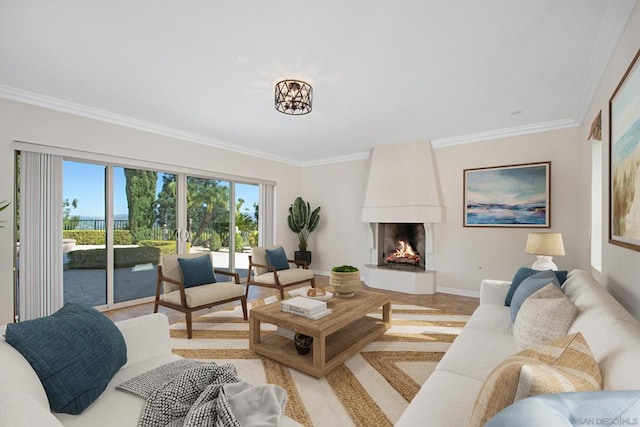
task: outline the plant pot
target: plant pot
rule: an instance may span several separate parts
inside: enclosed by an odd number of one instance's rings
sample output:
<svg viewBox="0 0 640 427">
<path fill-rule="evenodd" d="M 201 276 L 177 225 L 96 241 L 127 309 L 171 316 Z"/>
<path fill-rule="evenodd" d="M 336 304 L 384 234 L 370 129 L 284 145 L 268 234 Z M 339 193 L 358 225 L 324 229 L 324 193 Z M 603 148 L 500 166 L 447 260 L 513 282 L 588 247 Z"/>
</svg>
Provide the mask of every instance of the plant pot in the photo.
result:
<svg viewBox="0 0 640 427">
<path fill-rule="evenodd" d="M 360 275 L 360 271 L 350 272 L 338 272 L 330 271 L 330 278 L 329 283 L 337 296 L 342 297 L 352 297 L 356 291 L 361 288 Z"/>
<path fill-rule="evenodd" d="M 313 343 L 313 337 L 298 333 L 296 333 L 294 338 L 294 342 L 296 350 L 300 355 L 308 354 L 312 347 Z"/>
<path fill-rule="evenodd" d="M 312 252 L 310 251 L 295 251 L 294 259 L 300 261 L 306 261 L 309 265 L 311 264 L 312 256 Z"/>
</svg>

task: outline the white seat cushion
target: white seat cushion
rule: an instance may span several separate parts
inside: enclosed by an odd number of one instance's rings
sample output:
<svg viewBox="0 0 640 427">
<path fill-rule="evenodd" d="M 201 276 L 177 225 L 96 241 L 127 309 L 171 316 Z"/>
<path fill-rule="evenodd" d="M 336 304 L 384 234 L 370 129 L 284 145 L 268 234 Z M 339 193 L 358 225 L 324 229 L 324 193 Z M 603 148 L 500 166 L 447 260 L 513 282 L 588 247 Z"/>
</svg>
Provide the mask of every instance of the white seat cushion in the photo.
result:
<svg viewBox="0 0 640 427">
<path fill-rule="evenodd" d="M 512 335 L 502 334 L 485 330 L 464 328 L 435 369 L 452 372 L 475 379 L 482 382 L 500 362 L 518 351 Z"/>
<path fill-rule="evenodd" d="M 244 293 L 243 286 L 227 282 L 218 282 L 211 284 L 203 285 L 187 288 L 185 290 L 187 307 L 192 308 L 212 303 L 242 296 Z M 174 291 L 164 294 L 164 301 L 178 305 L 181 305 L 180 291 Z"/>
<path fill-rule="evenodd" d="M 281 270 L 277 272 L 278 278 L 281 285 L 285 285 L 311 279 L 313 278 L 313 271 L 307 269 L 297 268 L 295 269 Z M 253 281 L 260 283 L 270 284 L 274 285 L 275 281 L 273 272 L 269 272 L 271 273 L 267 273 L 255 276 Z"/>
<path fill-rule="evenodd" d="M 138 397 L 122 391 L 116 390 L 116 386 L 136 376 L 170 362 L 181 359 L 178 355 L 168 354 L 120 369 L 116 375 L 112 378 L 103 394 L 79 416 L 59 413 L 54 414 L 56 418 L 66 426 L 119 426 L 136 425 L 145 403 L 144 399 Z"/>
<path fill-rule="evenodd" d="M 512 324 L 510 314 L 510 307 L 502 305 L 485 304 L 477 307 L 473 314 L 465 326 L 465 328 L 475 329 L 479 329 L 508 335 L 512 336 Z"/>
<path fill-rule="evenodd" d="M 476 397 L 482 385 L 482 381 L 477 380 L 450 372 L 440 371 L 435 371 L 421 388 L 412 401 L 418 403 L 409 405 L 394 427 L 437 426 L 467 426 L 469 422 Z"/>
</svg>

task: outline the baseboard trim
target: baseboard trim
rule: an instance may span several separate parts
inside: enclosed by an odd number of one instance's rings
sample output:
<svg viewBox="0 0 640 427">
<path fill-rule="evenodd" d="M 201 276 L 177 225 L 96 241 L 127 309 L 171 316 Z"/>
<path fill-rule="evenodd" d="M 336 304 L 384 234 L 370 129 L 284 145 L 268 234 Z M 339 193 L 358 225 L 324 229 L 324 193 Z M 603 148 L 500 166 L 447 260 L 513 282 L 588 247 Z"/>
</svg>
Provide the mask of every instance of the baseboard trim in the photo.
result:
<svg viewBox="0 0 640 427">
<path fill-rule="evenodd" d="M 436 293 L 442 293 L 461 296 L 471 297 L 475 298 L 479 298 L 480 294 L 479 291 L 473 291 L 455 288 L 436 286 Z"/>
</svg>

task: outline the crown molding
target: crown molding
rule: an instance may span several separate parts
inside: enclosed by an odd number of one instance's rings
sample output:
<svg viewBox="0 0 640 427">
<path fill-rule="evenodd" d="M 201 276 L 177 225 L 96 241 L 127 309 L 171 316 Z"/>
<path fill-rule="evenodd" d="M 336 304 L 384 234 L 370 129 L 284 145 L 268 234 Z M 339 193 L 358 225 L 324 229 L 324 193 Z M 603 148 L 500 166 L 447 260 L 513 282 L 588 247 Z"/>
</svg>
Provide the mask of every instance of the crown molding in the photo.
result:
<svg viewBox="0 0 640 427">
<path fill-rule="evenodd" d="M 625 7 L 619 7 L 620 0 L 609 0 L 588 62 L 584 72 L 575 106 L 573 115 L 578 123 L 582 123 L 585 115 L 589 108 L 601 79 L 614 51 L 617 44 L 632 14 L 632 10 L 636 6 L 637 0 L 626 0 Z M 611 7 L 614 1 L 619 4 L 615 7 Z"/>
<path fill-rule="evenodd" d="M 364 152 L 359 152 L 346 155 L 308 161 L 300 163 L 300 166 L 304 167 L 317 166 L 358 160 L 367 159 L 369 158 L 369 150 Z"/>
<path fill-rule="evenodd" d="M 126 127 L 186 141 L 205 145 L 242 154 L 300 167 L 310 167 L 365 159 L 369 158 L 369 151 L 302 162 L 274 155 L 258 150 L 250 149 L 223 141 L 175 129 L 102 110 L 62 100 L 7 86 L 0 85 L 0 97 L 24 103 Z M 433 147 L 438 148 L 526 134 L 578 126 L 575 120 L 568 119 L 560 120 L 529 125 L 432 140 Z"/>
<path fill-rule="evenodd" d="M 62 100 L 7 86 L 0 84 L 0 97 L 53 110 L 67 113 L 117 125 L 186 141 L 209 146 L 238 153 L 301 167 L 301 163 L 288 158 L 277 156 L 258 150 L 251 149 L 213 138 L 206 137 L 153 123 L 132 118 L 122 115 Z"/>
<path fill-rule="evenodd" d="M 555 121 L 545 122 L 522 126 L 477 133 L 445 138 L 433 139 L 432 144 L 434 148 L 439 148 L 470 143 L 493 139 L 496 139 L 521 135 L 561 129 L 580 126 L 575 120 L 569 119 L 564 119 Z"/>
</svg>

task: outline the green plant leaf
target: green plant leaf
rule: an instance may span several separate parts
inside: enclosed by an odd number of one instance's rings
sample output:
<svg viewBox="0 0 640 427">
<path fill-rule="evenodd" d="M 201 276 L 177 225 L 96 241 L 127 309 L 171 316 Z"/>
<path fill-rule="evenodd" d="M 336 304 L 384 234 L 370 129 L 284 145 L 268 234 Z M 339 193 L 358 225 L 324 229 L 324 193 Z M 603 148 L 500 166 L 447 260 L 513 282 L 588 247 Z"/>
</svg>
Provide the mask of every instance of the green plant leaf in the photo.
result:
<svg viewBox="0 0 640 427">
<path fill-rule="evenodd" d="M 289 215 L 287 219 L 287 223 L 290 229 L 298 235 L 300 250 L 305 251 L 307 247 L 307 242 L 309 234 L 315 230 L 319 224 L 320 216 L 319 217 L 320 206 L 311 212 L 311 207 L 309 202 L 305 202 L 301 197 L 297 197 L 289 208 Z"/>
</svg>

